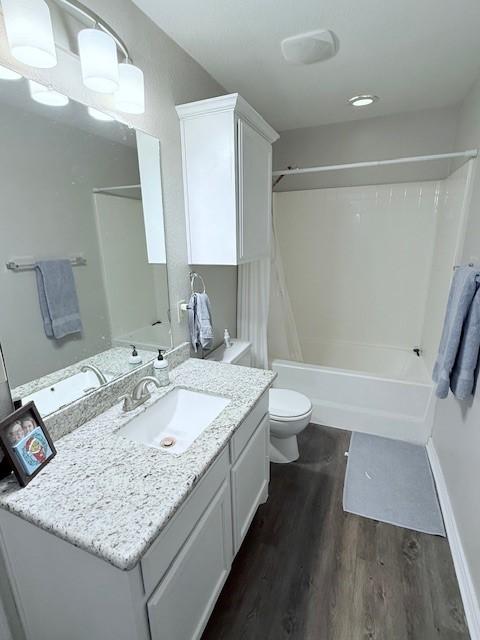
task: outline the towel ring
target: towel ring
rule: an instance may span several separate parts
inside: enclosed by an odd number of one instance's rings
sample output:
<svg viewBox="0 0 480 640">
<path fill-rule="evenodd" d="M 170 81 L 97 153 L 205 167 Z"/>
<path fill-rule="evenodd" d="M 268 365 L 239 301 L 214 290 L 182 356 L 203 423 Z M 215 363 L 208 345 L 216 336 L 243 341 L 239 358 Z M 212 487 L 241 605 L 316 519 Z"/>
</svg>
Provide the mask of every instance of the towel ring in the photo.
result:
<svg viewBox="0 0 480 640">
<path fill-rule="evenodd" d="M 195 280 L 198 278 L 200 280 L 203 287 L 203 293 L 207 292 L 206 291 L 205 283 L 201 275 L 195 272 L 191 272 L 190 275 L 190 284 L 192 296 L 195 292 L 194 288 Z"/>
</svg>

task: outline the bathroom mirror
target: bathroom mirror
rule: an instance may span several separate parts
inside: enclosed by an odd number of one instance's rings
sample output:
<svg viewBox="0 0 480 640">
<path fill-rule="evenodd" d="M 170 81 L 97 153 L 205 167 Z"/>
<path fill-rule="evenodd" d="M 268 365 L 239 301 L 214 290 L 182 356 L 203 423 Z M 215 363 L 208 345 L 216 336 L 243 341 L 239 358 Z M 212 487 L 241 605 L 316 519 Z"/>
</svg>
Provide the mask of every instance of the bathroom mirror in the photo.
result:
<svg viewBox="0 0 480 640">
<path fill-rule="evenodd" d="M 160 146 L 157 140 L 92 110 L 20 78 L 16 80 L 0 80 L 0 191 L 1 195 L 0 272 L 0 337 L 13 399 L 34 400 L 43 417 L 111 380 L 154 358 L 157 349 L 170 349 L 171 341 L 160 166 Z M 131 344 L 136 346 L 138 357 L 131 359 Z"/>
</svg>

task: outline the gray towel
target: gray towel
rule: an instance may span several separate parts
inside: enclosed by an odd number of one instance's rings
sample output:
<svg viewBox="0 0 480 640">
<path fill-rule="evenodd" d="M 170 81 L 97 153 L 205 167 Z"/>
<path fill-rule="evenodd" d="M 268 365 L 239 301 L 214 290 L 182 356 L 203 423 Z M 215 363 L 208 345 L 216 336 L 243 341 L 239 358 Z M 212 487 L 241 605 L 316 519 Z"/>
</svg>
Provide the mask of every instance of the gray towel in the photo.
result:
<svg viewBox="0 0 480 640">
<path fill-rule="evenodd" d="M 456 269 L 454 275 L 449 295 L 443 330 L 437 358 L 433 372 L 433 380 L 437 383 L 436 394 L 439 398 L 447 397 L 453 370 L 455 366 L 455 376 L 457 380 L 466 375 L 466 371 L 471 368 L 469 364 L 473 357 L 478 357 L 478 344 L 475 352 L 475 341 L 472 336 L 476 320 L 476 313 L 472 316 L 469 340 L 464 340 L 465 333 L 464 328 L 474 298 L 477 292 L 480 273 L 478 269 L 468 266 L 463 266 Z M 461 393 L 464 393 L 463 380 Z M 458 358 L 458 367 L 455 365 Z"/>
<path fill-rule="evenodd" d="M 81 332 L 82 326 L 72 267 L 69 259 L 38 261 L 36 265 L 36 277 L 40 308 L 44 324 L 45 334 L 50 338 L 60 339 L 68 335 Z"/>
<path fill-rule="evenodd" d="M 460 399 L 465 399 L 473 393 L 480 346 L 480 289 L 478 289 L 471 304 L 463 329 L 460 346 L 451 375 L 450 387 L 455 396 Z"/>
<path fill-rule="evenodd" d="M 188 307 L 188 320 L 191 343 L 196 353 L 199 346 L 205 350 L 210 350 L 213 346 L 214 338 L 210 302 L 207 293 L 193 293 L 190 299 Z"/>
</svg>

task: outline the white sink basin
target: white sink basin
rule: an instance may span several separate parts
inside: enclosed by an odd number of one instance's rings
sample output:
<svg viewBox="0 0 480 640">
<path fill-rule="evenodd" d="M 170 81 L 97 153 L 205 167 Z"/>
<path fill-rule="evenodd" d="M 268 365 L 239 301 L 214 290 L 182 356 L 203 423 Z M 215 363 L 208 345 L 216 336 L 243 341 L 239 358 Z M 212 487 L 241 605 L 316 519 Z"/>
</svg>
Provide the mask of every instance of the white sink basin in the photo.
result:
<svg viewBox="0 0 480 640">
<path fill-rule="evenodd" d="M 192 443 L 218 416 L 230 402 L 230 400 L 217 396 L 175 388 L 119 430 L 118 434 L 131 440 L 175 454 L 180 454 L 187 450 Z"/>
<path fill-rule="evenodd" d="M 40 390 L 22 398 L 23 405 L 33 400 L 39 412 L 42 416 L 46 416 L 62 407 L 71 403 L 95 389 L 99 388 L 100 384 L 96 375 L 91 371 L 77 373 L 55 384 Z M 105 374 L 107 381 L 111 381 L 114 377 L 109 374 Z"/>
</svg>

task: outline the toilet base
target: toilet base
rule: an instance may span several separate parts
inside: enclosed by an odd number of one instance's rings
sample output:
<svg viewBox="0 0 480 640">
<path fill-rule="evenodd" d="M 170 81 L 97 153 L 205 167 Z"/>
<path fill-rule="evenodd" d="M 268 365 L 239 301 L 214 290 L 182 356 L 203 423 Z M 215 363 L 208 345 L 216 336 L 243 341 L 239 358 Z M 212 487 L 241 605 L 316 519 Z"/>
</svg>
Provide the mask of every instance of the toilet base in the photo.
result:
<svg viewBox="0 0 480 640">
<path fill-rule="evenodd" d="M 295 461 L 299 458 L 299 453 L 297 439 L 296 435 L 285 438 L 278 438 L 270 434 L 270 445 L 269 449 L 270 461 L 274 463 L 287 463 Z"/>
</svg>

